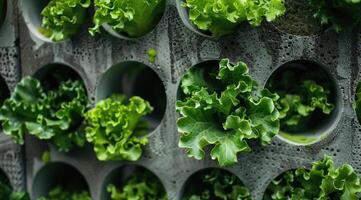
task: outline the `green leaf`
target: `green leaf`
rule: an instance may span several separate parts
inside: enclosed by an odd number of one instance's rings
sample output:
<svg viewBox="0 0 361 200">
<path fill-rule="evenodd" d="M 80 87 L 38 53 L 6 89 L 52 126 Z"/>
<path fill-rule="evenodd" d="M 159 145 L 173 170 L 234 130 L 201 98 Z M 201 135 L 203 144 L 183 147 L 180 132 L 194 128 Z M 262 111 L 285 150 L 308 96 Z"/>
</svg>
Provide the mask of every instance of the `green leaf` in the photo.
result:
<svg viewBox="0 0 361 200">
<path fill-rule="evenodd" d="M 122 95 L 113 95 L 109 98 L 97 103 L 96 107 L 88 111 L 85 115 L 86 123 L 86 137 L 89 143 L 93 143 L 95 152 L 99 160 L 127 160 L 134 161 L 139 159 L 142 153 L 142 146 L 146 145 L 148 142 L 146 135 L 148 130 L 146 122 L 141 119 L 142 117 L 151 113 L 153 109 L 148 102 L 137 96 L 131 97 L 127 103 L 126 101 L 126 97 Z"/>
<path fill-rule="evenodd" d="M 139 37 L 145 34 L 151 30 L 156 24 L 163 14 L 165 7 L 165 0 L 99 0 L 95 0 L 96 11 L 93 18 L 94 27 L 90 28 L 89 31 L 91 35 L 95 35 L 96 33 L 100 33 L 100 29 L 102 25 L 106 24 L 110 26 L 114 30 L 121 33 L 125 33 L 127 36 L 134 37 Z"/>
<path fill-rule="evenodd" d="M 82 121 L 88 102 L 85 89 L 83 85 L 80 81 L 66 81 L 61 83 L 57 89 L 52 90 L 45 92 L 38 80 L 31 77 L 25 77 L 16 87 L 12 96 L 6 100 L 0 110 L 0 120 L 5 134 L 11 136 L 16 143 L 20 144 L 24 144 L 24 135 L 26 132 L 42 140 L 51 140 L 57 146 L 58 150 L 67 152 L 75 146 L 83 146 L 85 141 L 84 135 L 76 131 Z"/>
<path fill-rule="evenodd" d="M 152 174 L 148 172 L 142 172 L 133 175 L 128 178 L 120 187 L 110 184 L 107 186 L 107 190 L 110 195 L 111 200 L 143 200 L 168 200 L 167 195 L 162 184 L 157 177 Z"/>
<path fill-rule="evenodd" d="M 30 200 L 30 198 L 28 194 L 24 192 L 17 192 L 12 190 L 11 187 L 4 183 L 0 182 L 0 199 L 5 200 Z"/>
<path fill-rule="evenodd" d="M 179 143 L 179 147 L 186 149 L 188 156 L 198 159 L 203 159 L 205 155 L 204 148 L 211 145 L 211 155 L 212 159 L 217 159 L 221 166 L 227 166 L 237 163 L 237 153 L 251 151 L 247 141 L 252 140 L 257 140 L 264 145 L 270 143 L 271 139 L 279 130 L 279 114 L 274 104 L 278 96 L 265 90 L 260 90 L 255 81 L 249 76 L 246 64 L 240 62 L 233 66 L 226 58 L 219 62 L 219 69 L 214 72 L 200 68 L 192 68 L 183 77 L 181 83 L 181 87 L 185 97 L 184 99 L 177 101 L 177 110 L 181 116 L 177 122 L 178 130 L 181 134 Z"/>
<path fill-rule="evenodd" d="M 251 0 L 236 1 L 220 0 L 186 0 L 183 6 L 187 8 L 189 13 L 189 18 L 194 25 L 199 29 L 203 31 L 209 31 L 213 36 L 218 37 L 232 33 L 238 25 L 247 20 L 252 26 L 259 26 L 265 17 L 268 21 L 272 21 L 278 17 L 283 15 L 286 9 L 283 0 L 261 0 L 257 1 Z"/>
<path fill-rule="evenodd" d="M 313 163 L 312 167 L 310 170 L 303 168 L 289 171 L 274 180 L 267 188 L 264 199 L 267 200 L 279 200 L 290 199 L 299 200 L 297 199 L 306 200 L 312 199 L 319 200 L 329 200 L 333 199 L 346 200 L 354 200 L 358 199 L 357 194 L 361 192 L 361 185 L 359 179 L 351 166 L 346 164 L 336 169 L 330 156 L 326 156 L 323 160 Z"/>
<path fill-rule="evenodd" d="M 44 8 L 41 13 L 43 17 L 41 26 L 39 30 L 44 36 L 54 41 L 63 41 L 69 38 L 78 32 L 80 28 L 84 23 L 86 19 L 87 13 L 87 8 L 90 6 L 91 2 L 90 0 L 51 0 Z"/>
</svg>

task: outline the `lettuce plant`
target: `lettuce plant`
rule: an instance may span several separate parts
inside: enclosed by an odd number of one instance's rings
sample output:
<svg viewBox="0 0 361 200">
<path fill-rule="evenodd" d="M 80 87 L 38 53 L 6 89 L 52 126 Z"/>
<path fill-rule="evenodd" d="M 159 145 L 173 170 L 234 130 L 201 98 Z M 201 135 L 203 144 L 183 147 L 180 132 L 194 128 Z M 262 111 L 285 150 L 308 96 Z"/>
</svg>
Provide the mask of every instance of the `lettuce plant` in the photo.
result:
<svg viewBox="0 0 361 200">
<path fill-rule="evenodd" d="M 181 134 L 180 136 L 179 147 L 186 149 L 188 156 L 199 160 L 205 157 L 205 146 L 211 146 L 211 155 L 212 159 L 217 159 L 221 166 L 227 166 L 237 163 L 237 153 L 252 151 L 247 141 L 254 140 L 258 141 L 263 145 L 270 143 L 272 138 L 279 132 L 279 113 L 275 107 L 275 103 L 279 95 L 270 93 L 267 89 L 262 90 L 252 78 L 249 74 L 247 65 L 243 62 L 239 62 L 233 66 L 228 59 L 224 59 L 219 62 L 219 67 L 215 66 L 192 68 L 184 75 L 181 81 L 181 89 L 184 96 L 181 100 L 177 101 L 176 109 L 181 115 L 177 122 L 178 130 Z"/>
<path fill-rule="evenodd" d="M 239 179 L 234 175 L 226 171 L 217 169 L 210 169 L 196 174 L 199 180 L 192 180 L 192 184 L 196 185 L 196 189 L 186 189 L 184 196 L 182 200 L 252 200 L 249 190 L 245 187 L 243 185 Z"/>
<path fill-rule="evenodd" d="M 93 20 L 95 26 L 89 29 L 90 34 L 93 35 L 100 32 L 101 26 L 105 24 L 110 26 L 114 30 L 118 32 L 126 35 L 130 37 L 139 37 L 145 34 L 150 31 L 161 17 L 164 11 L 165 7 L 165 0 L 95 0 L 96 11 Z"/>
<path fill-rule="evenodd" d="M 281 127 L 282 130 L 301 130 L 306 128 L 312 119 L 312 115 L 318 110 L 325 115 L 329 115 L 333 110 L 335 106 L 330 102 L 329 97 L 330 91 L 322 86 L 311 80 L 304 80 L 300 85 L 296 84 L 296 85 L 293 89 L 286 92 L 281 90 L 276 91 L 281 97 L 278 101 L 276 105 L 280 113 L 280 117 Z"/>
<path fill-rule="evenodd" d="M 152 174 L 148 172 L 138 173 L 133 175 L 119 188 L 112 184 L 107 185 L 107 190 L 110 195 L 111 200 L 150 200 L 168 200 L 167 195 L 162 184 L 157 177 Z"/>
<path fill-rule="evenodd" d="M 148 129 L 146 121 L 140 119 L 144 116 L 151 113 L 153 109 L 149 103 L 143 99 L 137 96 L 131 97 L 128 101 L 124 95 L 120 95 L 116 94 L 96 104 L 96 107 L 90 110 L 85 114 L 86 123 L 86 137 L 88 142 L 93 143 L 95 152 L 99 160 L 127 160 L 134 161 L 139 159 L 142 153 L 142 147 L 148 143 L 148 140 L 146 136 Z"/>
<path fill-rule="evenodd" d="M 54 41 L 61 41 L 65 40 L 69 38 L 78 32 L 81 26 L 85 22 L 87 13 L 87 9 L 90 5 L 91 1 L 89 0 L 51 0 L 45 7 L 42 11 L 41 14 L 43 17 L 41 26 L 39 30 L 44 36 Z"/>
<path fill-rule="evenodd" d="M 62 82 L 55 90 L 44 91 L 41 84 L 37 79 L 30 77 L 25 77 L 16 87 L 12 96 L 6 100 L 0 110 L 0 120 L 5 134 L 11 136 L 16 143 L 20 144 L 24 144 L 24 133 L 28 133 L 42 140 L 50 140 L 55 144 L 59 151 L 68 151 L 75 146 L 84 146 L 85 138 L 77 129 L 81 123 L 87 106 L 87 98 L 85 89 L 83 85 L 80 81 L 68 81 Z"/>
<path fill-rule="evenodd" d="M 54 188 L 49 192 L 48 197 L 41 197 L 36 200 L 92 200 L 92 199 L 88 191 L 84 190 L 74 191 L 66 190 L 62 187 L 60 186 L 58 186 Z"/>
<path fill-rule="evenodd" d="M 356 111 L 357 117 L 359 122 L 361 122 L 361 82 L 359 82 L 356 89 L 355 101 L 354 106 Z"/>
<path fill-rule="evenodd" d="M 243 22 L 248 21 L 253 26 L 259 26 L 265 17 L 267 21 L 272 21 L 284 14 L 286 9 L 283 0 L 245 0 L 239 1 L 217 0 L 185 0 L 183 6 L 188 9 L 189 17 L 190 21 L 199 29 L 203 31 L 209 31 L 213 36 L 218 37 L 232 33 L 237 26 Z"/>
<path fill-rule="evenodd" d="M 19 192 L 13 191 L 11 187 L 8 186 L 8 185 L 1 182 L 0 183 L 0 199 L 3 200 L 30 200 L 29 195 L 27 193 L 23 192 Z"/>
<path fill-rule="evenodd" d="M 329 27 L 337 32 L 339 32 L 345 29 L 350 29 L 357 26 L 361 24 L 361 0 L 309 0 L 309 1 L 315 12 L 314 17 L 319 20 L 321 24 Z"/>
<path fill-rule="evenodd" d="M 282 200 L 286 199 L 297 200 L 307 200 L 311 199 L 324 200 L 332 200 L 336 199 L 343 200 L 358 200 L 357 194 L 361 192 L 361 186 L 359 178 L 350 165 L 345 164 L 338 168 L 335 167 L 331 157 L 326 156 L 322 161 L 314 162 L 311 169 L 302 168 L 286 172 L 271 182 L 266 191 L 263 200 Z"/>
</svg>

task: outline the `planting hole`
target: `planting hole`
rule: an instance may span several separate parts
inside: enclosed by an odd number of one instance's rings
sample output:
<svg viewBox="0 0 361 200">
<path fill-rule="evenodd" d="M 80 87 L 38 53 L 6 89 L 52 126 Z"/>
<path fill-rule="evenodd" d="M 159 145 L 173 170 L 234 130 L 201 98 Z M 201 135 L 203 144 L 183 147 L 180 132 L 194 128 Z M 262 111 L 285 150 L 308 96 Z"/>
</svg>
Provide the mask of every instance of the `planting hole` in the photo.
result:
<svg viewBox="0 0 361 200">
<path fill-rule="evenodd" d="M 295 60 L 287 63 L 278 68 L 267 81 L 266 86 L 271 92 L 277 93 L 281 96 L 277 104 L 281 114 L 286 113 L 280 120 L 281 124 L 281 130 L 278 136 L 282 139 L 293 144 L 304 145 L 311 144 L 319 141 L 326 137 L 335 127 L 340 116 L 341 110 L 341 97 L 340 92 L 335 80 L 329 72 L 321 65 L 315 62 L 306 60 Z M 321 91 L 321 87 L 326 92 Z M 287 106 L 283 103 L 287 101 Z"/>
<path fill-rule="evenodd" d="M 138 96 L 150 102 L 150 105 L 155 109 L 152 113 L 144 118 L 150 125 L 151 130 L 154 130 L 160 123 L 164 115 L 166 108 L 166 95 L 164 86 L 160 78 L 155 71 L 146 65 L 139 62 L 133 61 L 126 61 L 113 66 L 104 73 L 99 82 L 97 86 L 96 93 L 96 100 L 97 102 L 105 99 L 109 97 L 114 94 L 124 94 L 129 98 L 133 96 Z"/>
<path fill-rule="evenodd" d="M 151 189 L 153 191 L 147 191 L 156 197 L 153 199 L 167 199 L 165 190 L 163 185 L 157 176 L 153 172 L 149 170 L 144 167 L 137 165 L 124 165 L 116 168 L 107 175 L 102 186 L 101 193 L 101 200 L 111 200 L 110 195 L 111 195 L 108 189 L 109 185 L 114 185 L 120 193 L 124 187 L 128 187 L 128 190 L 131 189 L 135 190 L 140 189 L 139 194 L 147 190 L 143 188 Z M 140 185 L 145 184 L 147 185 Z"/>
<path fill-rule="evenodd" d="M 43 1 L 35 0 L 21 0 L 21 8 L 25 22 L 27 26 L 31 33 L 40 39 L 47 42 L 52 42 L 51 40 L 43 35 L 39 32 L 39 27 L 41 27 L 43 17 L 41 16 L 41 12 L 50 1 L 48 0 L 41 0 Z"/>
<path fill-rule="evenodd" d="M 0 107 L 4 101 L 8 98 L 10 97 L 10 91 L 8 87 L 7 88 L 7 84 L 4 79 L 0 76 Z"/>
<path fill-rule="evenodd" d="M 41 83 L 43 87 L 45 90 L 49 90 L 56 89 L 60 84 L 62 82 L 69 80 L 75 81 L 76 80 L 80 80 L 84 83 L 84 82 L 79 74 L 73 68 L 68 66 L 64 64 L 56 63 L 51 63 L 53 64 L 48 64 L 42 67 L 34 73 L 34 77 L 38 79 Z"/>
<path fill-rule="evenodd" d="M 229 199 L 251 199 L 249 191 L 244 185 L 240 179 L 232 173 L 226 170 L 218 168 L 206 168 L 208 169 L 203 169 L 191 175 L 185 183 L 182 189 L 181 196 L 179 199 L 183 200 L 200 199 L 210 199 L 214 200 Z"/>
<path fill-rule="evenodd" d="M 41 197 L 47 197 L 49 192 L 56 187 L 61 186 L 64 190 L 73 191 L 89 191 L 89 187 L 85 179 L 81 173 L 75 168 L 71 165 L 59 162 L 55 162 L 53 163 L 49 163 L 39 170 L 35 176 L 32 186 L 32 193 L 33 199 L 37 199 Z"/>
</svg>

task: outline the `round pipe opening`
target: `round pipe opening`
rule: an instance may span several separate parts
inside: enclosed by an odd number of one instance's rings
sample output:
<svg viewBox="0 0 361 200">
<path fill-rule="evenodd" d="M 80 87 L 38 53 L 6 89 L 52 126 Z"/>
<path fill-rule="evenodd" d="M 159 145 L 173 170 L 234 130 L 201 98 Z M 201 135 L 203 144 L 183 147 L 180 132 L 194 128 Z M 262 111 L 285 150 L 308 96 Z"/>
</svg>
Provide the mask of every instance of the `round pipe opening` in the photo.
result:
<svg viewBox="0 0 361 200">
<path fill-rule="evenodd" d="M 127 61 L 115 65 L 108 69 L 102 76 L 97 86 L 96 91 L 96 101 L 98 102 L 107 98 L 114 94 L 124 94 L 129 98 L 133 96 L 138 96 L 148 101 L 154 110 L 150 115 L 143 117 L 149 124 L 151 130 L 154 130 L 160 123 L 164 116 L 166 109 L 166 103 L 167 103 L 165 90 L 164 85 L 162 81 L 158 75 L 153 69 L 146 65 L 139 62 L 133 61 Z"/>
<path fill-rule="evenodd" d="M 234 174 L 226 169 L 216 168 L 205 168 L 207 169 L 202 169 L 192 174 L 183 185 L 180 195 L 179 200 L 201 199 L 201 197 L 208 197 L 204 199 L 252 199 L 248 189 L 244 185 L 242 181 Z"/>
<path fill-rule="evenodd" d="M 297 95 L 297 87 L 301 86 L 306 80 L 310 80 L 321 86 L 329 91 L 327 98 L 328 102 L 334 105 L 333 109 L 329 114 L 323 113 L 321 109 L 317 108 L 306 118 L 302 118 L 297 126 L 290 126 L 282 125 L 282 119 L 280 119 L 281 123 L 281 129 L 278 137 L 283 140 L 292 144 L 299 145 L 309 145 L 320 141 L 328 136 L 337 125 L 342 111 L 342 104 L 341 93 L 335 79 L 333 77 L 327 69 L 322 65 L 316 62 L 308 60 L 296 60 L 284 64 L 274 71 L 268 80 L 267 79 L 266 87 L 272 92 L 285 95 L 291 94 L 292 95 Z"/>
<path fill-rule="evenodd" d="M 56 187 L 61 186 L 64 190 L 73 191 L 89 191 L 89 187 L 87 182 L 83 175 L 74 167 L 68 164 L 63 163 L 59 162 L 53 162 L 55 163 L 50 163 L 46 165 L 37 172 L 33 181 L 32 188 L 32 195 L 33 199 L 37 199 L 41 197 L 47 197 L 50 191 Z"/>
<path fill-rule="evenodd" d="M 109 185 L 110 184 L 114 185 L 118 190 L 122 190 L 129 180 L 133 182 L 134 187 L 135 183 L 142 184 L 149 184 L 148 186 L 152 185 L 157 184 L 158 191 L 148 191 L 150 192 L 154 192 L 160 194 L 166 195 L 166 192 L 164 187 L 162 183 L 158 177 L 153 172 L 146 168 L 142 166 L 138 165 L 129 164 L 127 165 L 123 165 L 116 168 L 109 173 L 106 177 L 102 185 L 101 192 L 101 200 L 111 200 L 111 195 L 109 191 L 107 191 L 107 189 Z M 146 177 L 146 181 L 138 183 L 137 180 L 141 180 L 143 178 L 141 177 Z M 140 179 L 137 179 L 133 177 L 140 177 Z"/>
</svg>

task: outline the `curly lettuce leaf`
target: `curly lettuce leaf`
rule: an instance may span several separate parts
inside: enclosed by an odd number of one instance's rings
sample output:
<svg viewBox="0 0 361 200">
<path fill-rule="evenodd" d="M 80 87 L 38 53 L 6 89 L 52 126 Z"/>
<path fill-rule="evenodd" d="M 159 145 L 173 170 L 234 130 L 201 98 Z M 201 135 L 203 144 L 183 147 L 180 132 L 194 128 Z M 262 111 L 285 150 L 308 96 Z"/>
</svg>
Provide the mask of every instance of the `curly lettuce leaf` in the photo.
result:
<svg viewBox="0 0 361 200">
<path fill-rule="evenodd" d="M 93 18 L 94 27 L 89 29 L 90 34 L 94 36 L 96 33 L 100 33 L 101 26 L 105 24 L 111 26 L 113 30 L 118 31 L 116 32 L 124 33 L 128 36 L 133 37 L 139 37 L 144 35 L 152 29 L 161 17 L 164 11 L 165 7 L 165 0 L 111 0 L 113 1 L 105 0 L 95 0 L 96 11 Z"/>
<path fill-rule="evenodd" d="M 311 199 L 324 200 L 332 199 L 349 200 L 358 200 L 357 194 L 361 192 L 361 186 L 359 178 L 350 165 L 345 164 L 338 168 L 335 167 L 331 157 L 327 156 L 322 160 L 313 163 L 312 168 L 310 170 L 303 168 L 286 172 L 282 175 L 271 182 L 265 193 L 264 200 L 282 200 L 286 199 L 297 200 L 307 200 Z"/>
<path fill-rule="evenodd" d="M 202 172 L 200 175 L 201 183 L 197 184 L 197 190 L 189 190 L 181 200 L 209 200 L 213 199 L 226 200 L 250 200 L 252 199 L 249 191 L 241 182 L 236 176 L 226 171 L 221 170 L 217 169 L 213 169 Z"/>
<path fill-rule="evenodd" d="M 200 160 L 204 158 L 205 154 L 204 147 L 211 146 L 211 155 L 212 159 L 217 159 L 221 166 L 227 166 L 237 163 L 237 154 L 240 152 L 247 152 L 252 151 L 247 142 L 251 140 L 257 140 L 263 145 L 269 144 L 271 140 L 279 131 L 279 114 L 275 106 L 275 102 L 278 98 L 277 94 L 273 94 L 266 90 L 260 90 L 256 83 L 249 74 L 247 64 L 240 62 L 234 65 L 230 63 L 228 59 L 222 59 L 219 64 L 219 69 L 212 68 L 213 72 L 207 72 L 200 68 L 191 68 L 183 77 L 181 83 L 181 87 L 185 97 L 181 100 L 177 101 L 176 109 L 181 115 L 177 122 L 178 130 L 181 134 L 179 143 L 179 147 L 186 149 L 188 156 Z"/>
<path fill-rule="evenodd" d="M 1 182 L 0 183 L 0 199 L 5 200 L 30 200 L 30 198 L 28 194 L 24 192 L 19 192 L 13 191 L 11 187 L 8 186 L 8 185 Z"/>
<path fill-rule="evenodd" d="M 351 29 L 361 24 L 361 0 L 329 0 L 331 1 L 325 0 L 309 0 L 309 2 L 313 8 L 314 12 L 314 17 L 319 20 L 320 24 L 329 27 L 337 32 L 347 29 Z"/>
<path fill-rule="evenodd" d="M 209 31 L 213 36 L 218 37 L 232 33 L 240 23 L 247 21 L 253 26 L 259 26 L 265 17 L 267 21 L 272 21 L 284 14 L 286 9 L 283 0 L 261 0 L 257 1 L 251 0 L 238 1 L 216 0 L 185 0 L 183 6 L 187 8 L 189 13 L 189 18 L 194 25 L 199 29 L 203 31 Z"/>
<path fill-rule="evenodd" d="M 70 81 L 62 82 L 57 89 L 45 92 L 38 80 L 31 77 L 25 77 L 16 87 L 12 96 L 6 100 L 0 110 L 0 121 L 2 125 L 4 133 L 12 137 L 15 142 L 19 144 L 24 144 L 24 135 L 26 132 L 42 140 L 51 140 L 57 147 L 59 151 L 68 151 L 75 146 L 83 146 L 85 142 L 85 136 L 76 130 L 81 123 L 88 103 L 85 89 L 83 85 L 80 81 Z"/>
<path fill-rule="evenodd" d="M 87 12 L 87 8 L 90 6 L 91 2 L 90 0 L 51 0 L 44 8 L 41 13 L 43 17 L 41 26 L 39 30 L 44 36 L 54 41 L 63 41 L 69 38 L 78 32 L 80 28 L 84 23 L 86 19 Z"/>
<path fill-rule="evenodd" d="M 145 100 L 136 96 L 130 98 L 127 103 L 125 96 L 117 94 L 97 103 L 96 107 L 88 111 L 85 115 L 86 123 L 86 127 L 85 129 L 87 141 L 93 143 L 95 152 L 99 160 L 127 160 L 134 161 L 139 159 L 142 153 L 142 146 L 146 145 L 148 142 L 146 135 L 148 131 L 147 124 L 144 120 L 140 119 L 144 116 L 149 114 L 153 111 L 153 107 Z"/>
<path fill-rule="evenodd" d="M 75 191 L 66 190 L 62 187 L 60 186 L 58 186 L 54 188 L 49 192 L 48 197 L 41 197 L 36 200 L 92 200 L 92 199 L 88 191 L 84 190 L 78 190 L 80 191 L 75 190 Z"/>
<path fill-rule="evenodd" d="M 276 105 L 280 113 L 280 117 L 281 127 L 282 130 L 294 130 L 301 129 L 300 127 L 307 126 L 309 120 L 312 115 L 316 110 L 316 109 L 320 110 L 323 114 L 328 115 L 332 112 L 335 107 L 333 103 L 330 103 L 329 96 L 330 93 L 328 89 L 318 84 L 314 81 L 310 80 L 304 80 L 297 88 L 290 92 L 276 91 L 281 97 L 278 101 Z"/>
<path fill-rule="evenodd" d="M 110 200 L 137 200 L 141 199 L 152 200 L 168 200 L 167 195 L 162 184 L 157 177 L 149 173 L 144 172 L 137 174 L 131 176 L 120 188 L 112 184 L 107 185 L 107 190 L 110 195 Z"/>
</svg>

